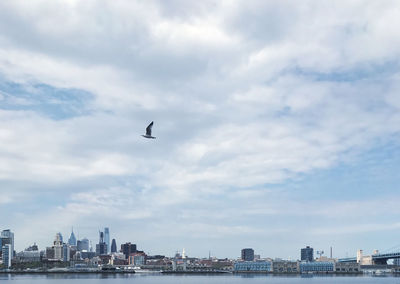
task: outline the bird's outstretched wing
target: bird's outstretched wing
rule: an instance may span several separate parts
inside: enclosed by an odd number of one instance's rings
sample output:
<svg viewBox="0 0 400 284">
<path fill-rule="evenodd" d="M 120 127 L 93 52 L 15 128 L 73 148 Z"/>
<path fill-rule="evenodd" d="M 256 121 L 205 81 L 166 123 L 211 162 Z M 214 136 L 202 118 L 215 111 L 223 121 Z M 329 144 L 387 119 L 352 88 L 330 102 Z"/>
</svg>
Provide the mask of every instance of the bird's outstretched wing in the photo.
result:
<svg viewBox="0 0 400 284">
<path fill-rule="evenodd" d="M 152 129 L 153 123 L 153 121 L 147 126 L 146 131 L 146 135 L 151 136 Z"/>
</svg>

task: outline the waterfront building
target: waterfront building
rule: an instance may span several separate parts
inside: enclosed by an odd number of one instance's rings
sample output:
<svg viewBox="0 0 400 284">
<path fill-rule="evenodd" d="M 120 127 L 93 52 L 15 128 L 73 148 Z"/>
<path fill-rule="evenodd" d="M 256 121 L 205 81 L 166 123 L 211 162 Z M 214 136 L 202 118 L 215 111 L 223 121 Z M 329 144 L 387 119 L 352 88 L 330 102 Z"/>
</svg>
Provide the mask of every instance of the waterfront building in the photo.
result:
<svg viewBox="0 0 400 284">
<path fill-rule="evenodd" d="M 125 256 L 126 259 L 128 259 L 130 254 L 137 252 L 137 248 L 136 244 L 131 244 L 129 241 L 128 243 L 122 244 L 121 245 L 121 251 Z"/>
<path fill-rule="evenodd" d="M 129 265 L 139 266 L 147 264 L 146 263 L 146 259 L 147 255 L 143 252 L 137 252 L 130 254 L 128 260 Z"/>
<path fill-rule="evenodd" d="M 313 253 L 313 248 L 309 247 L 311 246 L 306 246 L 306 248 L 302 248 L 301 251 L 301 261 L 305 261 L 312 262 L 314 260 Z"/>
<path fill-rule="evenodd" d="M 272 272 L 272 262 L 270 261 L 239 261 L 241 262 L 236 262 L 234 265 L 234 271 L 237 272 Z"/>
<path fill-rule="evenodd" d="M 110 236 L 109 229 L 110 228 L 106 227 L 104 229 L 104 242 L 106 243 L 107 249 L 107 253 L 110 253 Z"/>
<path fill-rule="evenodd" d="M 298 273 L 299 271 L 299 262 L 279 260 L 277 261 L 273 261 L 272 265 L 273 267 L 273 272 L 276 273 Z"/>
<path fill-rule="evenodd" d="M 244 261 L 254 261 L 254 250 L 251 248 L 245 248 L 241 250 L 241 259 Z"/>
<path fill-rule="evenodd" d="M 356 262 L 336 262 L 335 265 L 335 269 L 336 273 L 361 273 L 360 264 Z"/>
<path fill-rule="evenodd" d="M 73 231 L 73 229 L 72 229 L 70 237 L 68 241 L 68 244 L 71 246 L 77 246 L 77 241 Z"/>
<path fill-rule="evenodd" d="M 361 265 L 373 265 L 373 262 L 372 255 L 365 255 L 363 254 L 363 250 L 358 250 L 357 253 L 357 263 L 359 263 Z"/>
<path fill-rule="evenodd" d="M 11 229 L 6 229 L 8 230 L 3 230 L 0 235 L 1 245 L 0 247 L 2 247 L 7 244 L 9 244 L 11 247 L 11 260 L 14 256 L 14 233 L 9 230 Z"/>
<path fill-rule="evenodd" d="M 116 241 L 115 239 L 112 239 L 111 248 L 111 253 L 116 253 L 117 252 L 117 248 Z"/>
<path fill-rule="evenodd" d="M 333 272 L 335 263 L 333 262 L 301 262 L 299 266 L 301 274 L 302 273 L 310 273 L 308 272 L 315 273 L 322 273 Z"/>
<path fill-rule="evenodd" d="M 10 268 L 11 266 L 11 261 L 13 257 L 12 249 L 12 245 L 10 244 L 3 244 L 2 249 L 2 254 L 3 264 L 6 268 Z"/>
<path fill-rule="evenodd" d="M 113 253 L 112 253 L 110 262 L 112 266 L 113 265 L 127 265 L 128 263 L 126 259 L 125 260 L 125 255 L 121 253 L 115 253 L 117 252 Z"/>
</svg>

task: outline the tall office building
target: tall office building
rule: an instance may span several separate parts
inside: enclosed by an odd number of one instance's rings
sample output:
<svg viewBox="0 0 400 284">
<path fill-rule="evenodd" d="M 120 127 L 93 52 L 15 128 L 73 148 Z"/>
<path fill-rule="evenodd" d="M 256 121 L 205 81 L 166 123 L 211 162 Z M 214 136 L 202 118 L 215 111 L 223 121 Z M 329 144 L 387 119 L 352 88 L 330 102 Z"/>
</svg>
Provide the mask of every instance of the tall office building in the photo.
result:
<svg viewBox="0 0 400 284">
<path fill-rule="evenodd" d="M 9 230 L 11 229 L 6 229 L 8 230 L 3 230 L 0 235 L 1 244 L 1 248 L 2 247 L 8 244 L 11 246 L 11 260 L 14 256 L 14 233 Z"/>
<path fill-rule="evenodd" d="M 245 261 L 254 261 L 254 250 L 251 248 L 245 248 L 241 250 L 241 259 Z"/>
<path fill-rule="evenodd" d="M 55 239 L 53 243 L 53 245 L 57 245 L 55 244 L 59 245 L 63 243 L 63 237 L 61 233 L 59 232 L 58 232 L 55 237 Z"/>
<path fill-rule="evenodd" d="M 77 241 L 73 231 L 73 229 L 72 229 L 70 237 L 68 241 L 68 244 L 71 246 L 75 246 L 77 245 Z"/>
<path fill-rule="evenodd" d="M 133 253 L 137 252 L 137 248 L 136 244 L 131 244 L 129 241 L 128 243 L 122 244 L 121 245 L 121 252 L 125 255 L 125 259 L 128 259 L 130 254 Z"/>
<path fill-rule="evenodd" d="M 77 243 L 77 250 L 80 251 L 89 251 L 89 240 L 86 238 L 81 239 L 83 240 L 78 240 Z"/>
<path fill-rule="evenodd" d="M 6 244 L 2 246 L 2 254 L 3 264 L 6 268 L 10 268 L 11 267 L 12 253 L 12 246 L 10 244 Z"/>
<path fill-rule="evenodd" d="M 107 253 L 107 245 L 104 241 L 104 234 L 103 232 L 99 232 L 99 242 L 100 243 L 96 244 L 96 255 L 106 255 Z"/>
<path fill-rule="evenodd" d="M 301 261 L 305 261 L 312 262 L 314 258 L 313 257 L 313 248 L 309 247 L 311 246 L 306 246 L 306 248 L 302 248 L 301 251 Z"/>
<path fill-rule="evenodd" d="M 117 248 L 116 241 L 115 239 L 112 239 L 111 249 L 111 253 L 116 253 L 117 252 Z"/>
<path fill-rule="evenodd" d="M 54 259 L 59 260 L 63 260 L 63 238 L 61 233 L 60 232 L 56 234 L 55 239 L 53 243 L 54 257 Z"/>
<path fill-rule="evenodd" d="M 70 246 L 64 243 L 62 247 L 62 257 L 63 261 L 70 261 Z"/>
<path fill-rule="evenodd" d="M 104 229 L 104 242 L 106 243 L 107 247 L 107 253 L 110 253 L 110 236 L 109 229 L 110 228 L 106 227 Z"/>
</svg>

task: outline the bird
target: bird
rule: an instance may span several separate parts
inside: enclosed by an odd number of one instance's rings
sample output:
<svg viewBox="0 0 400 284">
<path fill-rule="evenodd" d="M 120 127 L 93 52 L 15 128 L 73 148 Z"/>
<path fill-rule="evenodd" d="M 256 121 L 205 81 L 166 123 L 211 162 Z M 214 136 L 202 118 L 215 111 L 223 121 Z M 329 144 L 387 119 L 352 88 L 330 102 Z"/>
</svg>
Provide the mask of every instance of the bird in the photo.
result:
<svg viewBox="0 0 400 284">
<path fill-rule="evenodd" d="M 153 121 L 147 126 L 146 130 L 146 134 L 145 135 L 141 135 L 144 137 L 150 139 L 156 139 L 156 137 L 154 137 L 151 135 L 152 129 L 154 123 Z"/>
</svg>

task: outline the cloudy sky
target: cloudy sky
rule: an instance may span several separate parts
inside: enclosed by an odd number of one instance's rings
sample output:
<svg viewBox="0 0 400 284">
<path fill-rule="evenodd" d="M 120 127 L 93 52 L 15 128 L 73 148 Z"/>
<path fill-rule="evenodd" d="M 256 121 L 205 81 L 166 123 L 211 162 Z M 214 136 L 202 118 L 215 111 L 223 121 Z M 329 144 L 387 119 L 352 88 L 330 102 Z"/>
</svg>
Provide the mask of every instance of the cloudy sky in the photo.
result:
<svg viewBox="0 0 400 284">
<path fill-rule="evenodd" d="M 117 243 L 131 241 L 150 254 L 172 255 L 183 248 L 192 256 L 238 257 L 243 247 L 251 247 L 263 257 L 299 258 L 299 249 L 307 245 L 328 252 L 331 245 L 336 257 L 354 256 L 357 250 L 389 249 L 400 244 L 400 174 L 400 5 L 399 1 L 176 1 L 108 1 L 38 0 L 38 1 L 0 1 L 0 199 L 1 229 L 10 228 L 15 234 L 16 249 L 21 250 L 36 241 L 41 249 L 49 246 L 59 230 L 67 239 L 73 226 L 76 234 L 97 242 L 99 229 L 108 226 Z M 155 140 L 147 140 L 140 136 L 153 119 Z"/>
</svg>

